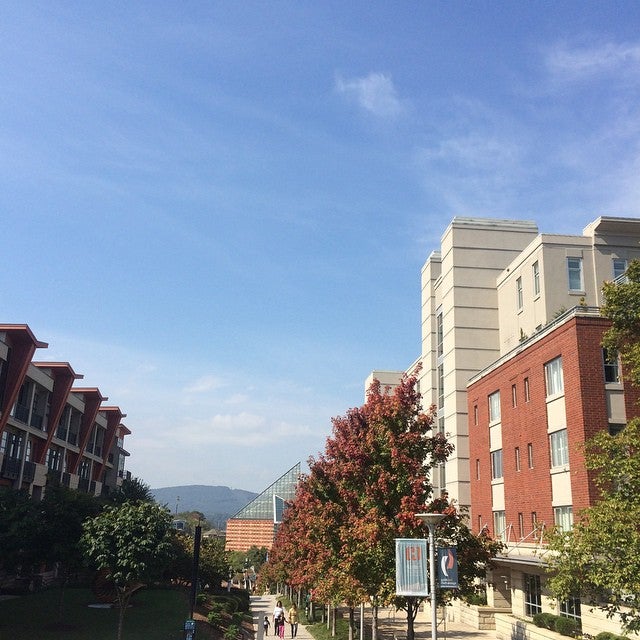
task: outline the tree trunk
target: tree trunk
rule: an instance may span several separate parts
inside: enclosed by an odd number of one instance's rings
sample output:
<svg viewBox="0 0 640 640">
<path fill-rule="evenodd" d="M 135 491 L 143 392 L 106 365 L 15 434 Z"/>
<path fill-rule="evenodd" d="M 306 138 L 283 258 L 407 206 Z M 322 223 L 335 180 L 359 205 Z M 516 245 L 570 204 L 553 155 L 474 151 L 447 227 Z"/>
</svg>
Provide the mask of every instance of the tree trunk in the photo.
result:
<svg viewBox="0 0 640 640">
<path fill-rule="evenodd" d="M 349 607 L 349 628 L 348 639 L 350 640 L 354 640 L 354 628 L 355 624 L 354 611 L 353 607 Z"/>
<path fill-rule="evenodd" d="M 337 611 L 338 607 L 335 605 L 331 607 L 331 635 L 332 637 L 336 637 L 336 625 Z"/>
<path fill-rule="evenodd" d="M 378 640 L 378 603 L 377 598 L 372 601 L 372 640 Z"/>
<path fill-rule="evenodd" d="M 415 636 L 414 623 L 418 606 L 417 602 L 414 598 L 410 597 L 407 600 L 407 640 L 415 640 Z"/>
</svg>

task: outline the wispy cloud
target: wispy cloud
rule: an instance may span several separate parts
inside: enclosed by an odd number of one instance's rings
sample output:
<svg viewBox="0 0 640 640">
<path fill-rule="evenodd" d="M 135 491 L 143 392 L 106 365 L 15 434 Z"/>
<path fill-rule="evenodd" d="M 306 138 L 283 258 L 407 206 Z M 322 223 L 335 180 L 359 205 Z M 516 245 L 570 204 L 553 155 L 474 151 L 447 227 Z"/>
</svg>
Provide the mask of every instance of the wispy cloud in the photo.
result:
<svg viewBox="0 0 640 640">
<path fill-rule="evenodd" d="M 640 43 L 617 43 L 609 42 L 593 46 L 572 47 L 566 43 L 559 44 L 550 49 L 546 56 L 546 66 L 553 75 L 558 76 L 565 80 L 582 80 L 605 74 L 620 73 L 631 74 L 640 78 Z"/>
<path fill-rule="evenodd" d="M 221 378 L 212 375 L 208 375 L 199 378 L 187 386 L 184 390 L 187 393 L 204 393 L 219 389 L 225 386 L 225 382 Z"/>
<path fill-rule="evenodd" d="M 372 72 L 367 77 L 344 79 L 340 76 L 336 77 L 336 90 L 350 98 L 354 99 L 361 108 L 377 117 L 386 118 L 392 118 L 398 116 L 405 110 L 405 106 L 399 97 L 391 77 L 385 74 Z"/>
</svg>

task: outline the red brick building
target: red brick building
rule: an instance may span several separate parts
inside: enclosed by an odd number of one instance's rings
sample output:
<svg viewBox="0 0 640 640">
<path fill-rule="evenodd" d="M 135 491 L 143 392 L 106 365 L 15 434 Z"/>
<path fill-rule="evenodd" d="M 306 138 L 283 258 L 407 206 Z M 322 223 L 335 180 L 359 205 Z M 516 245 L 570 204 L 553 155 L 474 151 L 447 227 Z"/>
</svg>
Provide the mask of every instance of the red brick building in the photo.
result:
<svg viewBox="0 0 640 640">
<path fill-rule="evenodd" d="M 623 428 L 629 418 L 639 415 L 638 391 L 624 384 L 619 374 L 619 362 L 609 360 L 602 347 L 602 336 L 610 324 L 597 310 L 579 306 L 565 313 L 471 379 L 467 388 L 471 471 L 472 529 L 477 532 L 484 528 L 495 538 L 501 538 L 507 545 L 488 581 L 489 603 L 526 616 L 546 609 L 557 611 L 545 592 L 545 549 L 542 541 L 545 529 L 554 525 L 564 529 L 570 528 L 582 509 L 593 504 L 597 493 L 590 473 L 584 466 L 584 442 L 603 429 L 613 433 Z M 560 610 L 570 617 L 577 614 L 585 631 L 601 629 L 602 619 L 591 619 L 576 597 L 571 603 L 560 603 Z"/>
</svg>

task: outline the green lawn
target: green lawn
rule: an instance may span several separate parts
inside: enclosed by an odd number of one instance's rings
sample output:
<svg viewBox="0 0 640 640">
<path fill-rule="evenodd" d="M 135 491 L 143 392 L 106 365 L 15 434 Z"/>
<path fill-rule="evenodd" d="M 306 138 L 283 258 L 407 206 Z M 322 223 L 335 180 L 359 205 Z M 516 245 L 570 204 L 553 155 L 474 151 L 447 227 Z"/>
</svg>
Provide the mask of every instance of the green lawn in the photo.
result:
<svg viewBox="0 0 640 640">
<path fill-rule="evenodd" d="M 89 608 L 95 599 L 89 589 L 65 589 L 63 624 L 59 624 L 59 589 L 53 589 L 0 602 L 0 640 L 116 640 L 118 610 Z M 180 640 L 183 636 L 182 628 L 189 613 L 187 594 L 176 590 L 151 590 L 143 589 L 133 596 L 131 605 L 124 617 L 123 640 Z"/>
</svg>

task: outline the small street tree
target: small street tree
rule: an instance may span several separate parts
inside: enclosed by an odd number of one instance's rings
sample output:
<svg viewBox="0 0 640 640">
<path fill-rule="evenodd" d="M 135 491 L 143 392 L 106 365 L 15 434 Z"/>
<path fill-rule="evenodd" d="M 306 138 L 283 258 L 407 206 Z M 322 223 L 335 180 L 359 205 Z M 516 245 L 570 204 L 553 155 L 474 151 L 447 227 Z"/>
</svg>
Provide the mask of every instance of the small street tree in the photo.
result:
<svg viewBox="0 0 640 640">
<path fill-rule="evenodd" d="M 169 510 L 154 503 L 140 501 L 107 507 L 100 515 L 85 521 L 81 544 L 87 560 L 96 569 L 105 572 L 107 578 L 113 582 L 119 610 L 117 633 L 117 639 L 121 640 L 125 612 L 134 589 L 139 583 L 154 577 L 161 573 L 163 567 L 168 562 L 171 549 L 170 534 L 172 517 Z"/>
<path fill-rule="evenodd" d="M 596 484 L 600 491 L 600 500 L 582 512 L 570 532 L 557 532 L 551 537 L 549 547 L 551 551 L 549 588 L 554 595 L 562 600 L 577 594 L 594 606 L 606 612 L 609 617 L 619 617 L 627 632 L 640 632 L 640 508 L 640 419 L 634 419 L 619 433 L 613 436 L 605 432 L 598 433 L 588 444 L 585 459 L 587 468 L 596 471 Z"/>
</svg>

